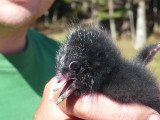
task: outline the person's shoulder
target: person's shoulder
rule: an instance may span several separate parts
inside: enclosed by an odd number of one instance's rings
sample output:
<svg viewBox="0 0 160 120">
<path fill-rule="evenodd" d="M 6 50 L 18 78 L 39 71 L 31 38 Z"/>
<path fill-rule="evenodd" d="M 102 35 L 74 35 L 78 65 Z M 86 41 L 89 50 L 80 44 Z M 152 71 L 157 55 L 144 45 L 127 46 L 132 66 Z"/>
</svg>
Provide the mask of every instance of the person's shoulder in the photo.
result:
<svg viewBox="0 0 160 120">
<path fill-rule="evenodd" d="M 43 47 L 47 46 L 45 47 L 51 47 L 55 49 L 58 49 L 60 44 L 60 43 L 55 40 L 49 38 L 45 35 L 35 30 L 31 29 L 29 29 L 27 33 L 27 36 L 29 40 L 30 41 L 34 42 L 36 45 L 40 45 L 41 47 L 41 43 Z"/>
</svg>

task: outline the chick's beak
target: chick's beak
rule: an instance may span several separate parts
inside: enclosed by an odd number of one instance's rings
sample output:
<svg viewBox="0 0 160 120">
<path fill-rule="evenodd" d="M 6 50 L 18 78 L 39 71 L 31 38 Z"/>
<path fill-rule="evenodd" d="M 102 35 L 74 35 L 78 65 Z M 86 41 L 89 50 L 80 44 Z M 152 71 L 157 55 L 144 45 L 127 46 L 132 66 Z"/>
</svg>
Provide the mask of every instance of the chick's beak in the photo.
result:
<svg viewBox="0 0 160 120">
<path fill-rule="evenodd" d="M 76 80 L 69 80 L 66 84 L 59 96 L 56 104 L 57 105 L 62 102 L 62 101 L 73 93 L 76 89 Z"/>
<path fill-rule="evenodd" d="M 65 78 L 61 73 L 60 75 L 58 75 L 56 80 L 53 81 L 50 91 L 49 100 L 51 101 L 54 96 L 59 89 L 65 84 L 66 84 L 60 94 L 56 103 L 57 106 L 59 103 L 60 103 L 66 98 L 73 93 L 76 89 L 76 79 L 69 79 L 69 80 Z"/>
</svg>

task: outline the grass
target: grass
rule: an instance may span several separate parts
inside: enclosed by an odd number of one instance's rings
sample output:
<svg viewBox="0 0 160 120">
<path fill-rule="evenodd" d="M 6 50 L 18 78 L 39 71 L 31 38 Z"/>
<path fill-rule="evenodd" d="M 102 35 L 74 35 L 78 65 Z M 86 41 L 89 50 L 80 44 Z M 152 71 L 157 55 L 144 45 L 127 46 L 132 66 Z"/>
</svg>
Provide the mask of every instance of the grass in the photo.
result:
<svg viewBox="0 0 160 120">
<path fill-rule="evenodd" d="M 62 42 L 66 40 L 66 33 L 62 32 L 58 32 L 60 33 L 54 33 L 46 35 L 48 36 L 48 37 L 60 42 Z"/>
<path fill-rule="evenodd" d="M 138 54 L 138 50 L 137 52 L 134 48 L 131 40 L 118 40 L 116 44 L 117 46 L 120 50 L 122 54 L 122 56 L 123 56 L 128 59 L 130 59 L 134 58 L 135 55 Z M 147 66 L 148 69 L 153 72 L 154 75 L 157 79 L 160 85 L 160 52 L 156 54 L 154 58 Z M 58 41 L 61 42 L 65 41 L 66 37 L 65 39 L 66 33 L 62 32 L 59 33 L 53 33 L 48 35 L 48 37 L 49 37 Z M 155 39 L 151 36 L 147 42 L 146 45 L 149 44 L 157 42 L 152 39 Z"/>
<path fill-rule="evenodd" d="M 132 40 L 121 40 L 117 42 L 117 46 L 118 46 L 122 54 L 125 58 L 130 59 L 134 58 L 134 55 L 135 57 L 138 53 L 138 51 L 134 49 L 133 45 L 131 41 Z M 147 67 L 151 72 L 152 70 L 152 72 L 157 79 L 159 83 L 160 86 L 160 50 L 159 53 L 157 53 L 153 59 L 147 66 Z M 149 41 L 145 44 L 155 43 L 155 41 Z"/>
</svg>

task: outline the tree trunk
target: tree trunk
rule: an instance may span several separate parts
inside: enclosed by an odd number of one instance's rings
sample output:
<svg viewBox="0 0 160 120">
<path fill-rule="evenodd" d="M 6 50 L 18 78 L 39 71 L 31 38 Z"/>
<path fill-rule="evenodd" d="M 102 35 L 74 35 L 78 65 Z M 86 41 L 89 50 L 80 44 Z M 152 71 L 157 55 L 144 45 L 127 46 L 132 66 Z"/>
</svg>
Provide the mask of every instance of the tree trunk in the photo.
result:
<svg viewBox="0 0 160 120">
<path fill-rule="evenodd" d="M 139 49 L 143 47 L 146 42 L 147 37 L 146 28 L 146 20 L 145 5 L 145 0 L 139 0 L 138 4 L 137 15 L 137 21 L 136 36 L 136 40 L 134 45 L 135 49 Z"/>
<path fill-rule="evenodd" d="M 82 0 L 82 7 L 85 12 L 89 11 L 88 10 L 88 6 L 89 6 L 87 1 L 86 0 Z"/>
<path fill-rule="evenodd" d="M 159 25 L 158 24 L 158 10 L 157 6 L 158 8 L 157 0 L 152 1 L 154 2 L 153 5 L 154 3 L 153 7 L 154 19 L 154 28 L 153 29 L 154 33 L 158 32 Z"/>
<path fill-rule="evenodd" d="M 71 8 L 74 10 L 76 7 L 77 6 L 75 2 L 73 2 L 75 1 L 71 2 Z"/>
<path fill-rule="evenodd" d="M 92 0 L 92 16 L 93 22 L 95 26 L 99 26 L 97 14 L 96 4 L 96 0 Z"/>
<path fill-rule="evenodd" d="M 132 7 L 133 0 L 128 0 L 127 3 L 126 7 L 127 9 L 129 19 L 131 34 L 133 44 L 135 41 L 135 33 L 134 20 L 133 12 Z"/>
<path fill-rule="evenodd" d="M 58 11 L 56 10 L 55 9 L 52 19 L 52 23 L 58 22 L 57 21 Z"/>
<path fill-rule="evenodd" d="M 47 26 L 49 25 L 49 11 L 46 11 L 44 14 L 44 25 Z"/>
<path fill-rule="evenodd" d="M 116 40 L 116 31 L 115 22 L 113 17 L 114 13 L 114 9 L 113 0 L 109 0 L 108 2 L 109 2 L 108 6 L 109 4 L 109 8 L 110 22 L 110 27 L 112 40 L 115 42 Z"/>
</svg>

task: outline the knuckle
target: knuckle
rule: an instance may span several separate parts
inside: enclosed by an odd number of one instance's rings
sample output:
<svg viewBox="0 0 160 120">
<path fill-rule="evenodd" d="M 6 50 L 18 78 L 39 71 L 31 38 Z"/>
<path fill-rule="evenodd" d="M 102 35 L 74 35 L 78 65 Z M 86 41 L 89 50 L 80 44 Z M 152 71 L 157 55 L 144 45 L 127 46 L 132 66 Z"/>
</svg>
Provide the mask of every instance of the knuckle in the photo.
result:
<svg viewBox="0 0 160 120">
<path fill-rule="evenodd" d="M 45 86 L 44 90 L 49 89 L 51 86 L 50 80 Z"/>
</svg>

